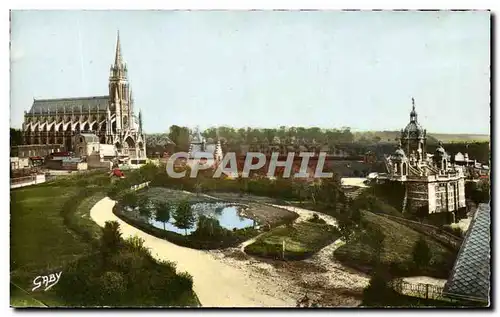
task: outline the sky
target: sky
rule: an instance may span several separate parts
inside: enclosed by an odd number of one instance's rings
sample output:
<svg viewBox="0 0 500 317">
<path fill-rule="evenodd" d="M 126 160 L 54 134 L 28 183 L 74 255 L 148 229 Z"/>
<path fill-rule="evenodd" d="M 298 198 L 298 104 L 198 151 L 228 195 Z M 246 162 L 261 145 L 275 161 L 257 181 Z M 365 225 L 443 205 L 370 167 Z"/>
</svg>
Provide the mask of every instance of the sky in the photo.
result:
<svg viewBox="0 0 500 317">
<path fill-rule="evenodd" d="M 401 130 L 408 122 L 414 96 L 419 122 L 431 133 L 467 133 L 490 134 L 490 13 L 482 11 L 460 12 L 411 12 L 269 11 L 12 11 L 11 19 L 11 127 L 21 128 L 24 111 L 29 111 L 34 99 L 94 96 L 107 95 L 109 68 L 114 60 L 117 30 L 119 30 L 123 58 L 127 64 L 136 110 L 141 109 L 146 133 L 166 132 L 171 125 L 206 128 L 211 126 L 260 127 L 296 126 L 330 128 L 350 127 L 354 131 L 381 130 Z"/>
</svg>

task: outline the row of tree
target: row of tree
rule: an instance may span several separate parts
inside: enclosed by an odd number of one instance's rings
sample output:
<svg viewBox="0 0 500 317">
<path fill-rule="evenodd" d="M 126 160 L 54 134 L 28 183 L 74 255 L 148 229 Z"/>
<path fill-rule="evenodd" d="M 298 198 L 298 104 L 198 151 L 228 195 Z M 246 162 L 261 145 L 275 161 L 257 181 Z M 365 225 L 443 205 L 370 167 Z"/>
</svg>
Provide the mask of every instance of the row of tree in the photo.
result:
<svg viewBox="0 0 500 317">
<path fill-rule="evenodd" d="M 151 219 L 153 216 L 156 221 L 162 222 L 165 230 L 165 226 L 171 219 L 174 220 L 174 224 L 177 228 L 186 230 L 184 231 L 187 236 L 187 230 L 192 228 L 195 224 L 196 218 L 189 202 L 184 200 L 175 205 L 167 201 L 153 201 L 145 195 L 138 195 L 134 190 L 128 190 L 119 195 L 118 198 L 119 203 L 124 207 L 135 211 L 137 208 L 140 215 L 147 220 Z"/>
</svg>

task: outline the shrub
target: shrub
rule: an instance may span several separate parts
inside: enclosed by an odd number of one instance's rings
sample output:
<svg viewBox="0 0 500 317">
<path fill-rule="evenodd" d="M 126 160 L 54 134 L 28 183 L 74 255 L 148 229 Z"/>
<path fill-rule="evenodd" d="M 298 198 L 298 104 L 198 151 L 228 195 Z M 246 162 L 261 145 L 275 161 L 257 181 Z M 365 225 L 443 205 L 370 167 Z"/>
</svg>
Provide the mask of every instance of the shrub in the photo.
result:
<svg viewBox="0 0 500 317">
<path fill-rule="evenodd" d="M 102 288 L 101 295 L 102 304 L 111 301 L 109 300 L 115 301 L 119 300 L 124 293 L 126 292 L 127 288 L 127 281 L 122 273 L 112 271 L 110 272 L 106 272 L 100 277 L 99 284 Z"/>
<path fill-rule="evenodd" d="M 147 254 L 149 254 L 149 249 L 144 246 L 145 239 L 144 241 L 144 239 L 137 236 L 132 236 L 125 240 L 125 246 L 129 248 L 131 251 L 138 252 L 143 252 Z"/>
<path fill-rule="evenodd" d="M 119 223 L 115 221 L 106 221 L 103 229 L 102 242 L 102 246 L 104 251 L 106 252 L 116 250 L 121 244 L 121 232 L 119 228 Z"/>
<path fill-rule="evenodd" d="M 312 217 L 307 220 L 308 221 L 313 223 L 326 224 L 326 221 L 318 216 L 318 214 L 314 213 Z"/>
<path fill-rule="evenodd" d="M 445 231 L 454 235 L 458 237 L 463 238 L 464 236 L 464 234 L 462 230 L 458 227 L 452 227 L 449 225 L 443 225 L 441 228 Z"/>
<path fill-rule="evenodd" d="M 390 277 L 387 271 L 380 265 L 373 273 L 368 286 L 364 289 L 363 294 L 363 301 L 366 305 L 380 303 L 386 300 L 387 294 L 390 294 L 392 290 L 389 284 L 390 282 Z"/>
<path fill-rule="evenodd" d="M 138 206 L 139 200 L 136 192 L 132 190 L 127 190 L 125 191 L 124 191 L 120 198 L 120 201 L 123 205 L 132 209 L 134 209 Z"/>
<path fill-rule="evenodd" d="M 425 239 L 421 236 L 420 237 L 416 242 L 412 252 L 412 258 L 414 263 L 417 267 L 418 268 L 424 267 L 424 266 L 428 265 L 431 258 L 431 252 L 429 247 Z"/>
</svg>

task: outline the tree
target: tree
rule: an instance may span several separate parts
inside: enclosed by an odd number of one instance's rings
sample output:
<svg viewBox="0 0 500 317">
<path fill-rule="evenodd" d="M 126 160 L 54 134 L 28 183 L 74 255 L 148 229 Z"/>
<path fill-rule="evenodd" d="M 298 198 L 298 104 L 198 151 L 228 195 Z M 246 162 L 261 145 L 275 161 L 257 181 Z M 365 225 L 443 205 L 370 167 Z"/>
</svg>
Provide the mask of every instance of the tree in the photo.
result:
<svg viewBox="0 0 500 317">
<path fill-rule="evenodd" d="M 169 134 L 168 135 L 169 139 L 173 141 L 176 145 L 176 150 L 179 151 L 187 151 L 189 147 L 189 143 L 190 135 L 189 129 L 186 127 L 181 127 L 176 125 L 172 125 L 169 130 Z"/>
<path fill-rule="evenodd" d="M 132 190 L 127 190 L 122 194 L 121 199 L 121 201 L 123 205 L 134 210 L 138 205 L 138 197 L 136 192 Z"/>
<path fill-rule="evenodd" d="M 159 221 L 163 223 L 164 229 L 165 231 L 165 225 L 170 219 L 170 211 L 171 207 L 169 203 L 167 202 L 158 202 L 155 204 L 156 214 L 156 221 Z"/>
<path fill-rule="evenodd" d="M 372 257 L 371 262 L 372 260 L 373 265 L 378 266 L 381 264 L 381 260 L 384 247 L 384 242 L 385 236 L 380 228 L 380 227 L 372 225 L 368 223 L 364 225 L 366 230 L 364 236 L 364 240 L 367 245 L 371 248 L 372 252 Z"/>
<path fill-rule="evenodd" d="M 346 214 L 342 214 L 338 216 L 337 217 L 337 223 L 339 231 L 343 240 L 347 243 L 354 240 L 356 236 L 355 225 L 349 218 Z"/>
<path fill-rule="evenodd" d="M 421 222 L 428 216 L 429 212 L 429 207 L 426 203 L 426 205 L 421 206 L 417 208 L 415 215 L 419 220 Z"/>
<path fill-rule="evenodd" d="M 371 304 L 382 304 L 383 302 L 387 302 L 387 296 L 392 290 L 389 285 L 390 281 L 390 276 L 381 264 L 375 270 L 371 278 L 368 286 L 364 289 L 363 294 L 363 303 L 368 305 Z"/>
<path fill-rule="evenodd" d="M 151 218 L 151 203 L 150 199 L 146 196 L 143 195 L 138 198 L 137 204 L 139 208 L 139 214 L 144 217 L 148 219 Z"/>
<path fill-rule="evenodd" d="M 293 191 L 295 195 L 299 200 L 299 204 L 302 205 L 303 201 L 303 196 L 306 190 L 306 185 L 304 181 L 298 180 L 293 180 L 293 185 L 292 183 L 293 189 Z"/>
<path fill-rule="evenodd" d="M 106 221 L 103 230 L 103 234 L 101 240 L 102 246 L 106 254 L 110 250 L 116 250 L 121 244 L 121 232 L 119 227 L 119 223 L 116 221 Z"/>
<path fill-rule="evenodd" d="M 196 233 L 197 234 L 206 238 L 207 236 L 210 237 L 217 237 L 221 236 L 224 232 L 225 231 L 220 225 L 219 221 L 216 219 L 202 215 L 201 214 L 198 218 Z"/>
<path fill-rule="evenodd" d="M 177 209 L 174 214 L 173 217 L 175 221 L 175 226 L 180 229 L 184 229 L 185 231 L 186 236 L 187 234 L 187 229 L 188 229 L 192 228 L 195 223 L 196 219 L 191 207 L 191 206 L 188 201 L 181 201 L 177 207 Z"/>
<path fill-rule="evenodd" d="M 10 140 L 11 152 L 11 156 L 18 156 L 18 155 L 17 151 L 13 151 L 14 147 L 22 144 L 22 134 L 21 130 L 12 128 L 10 128 Z"/>
<path fill-rule="evenodd" d="M 413 261 L 417 268 L 421 268 L 428 264 L 429 264 L 431 257 L 431 252 L 429 247 L 424 237 L 420 235 L 420 237 L 415 244 L 413 249 L 412 254 Z"/>
</svg>

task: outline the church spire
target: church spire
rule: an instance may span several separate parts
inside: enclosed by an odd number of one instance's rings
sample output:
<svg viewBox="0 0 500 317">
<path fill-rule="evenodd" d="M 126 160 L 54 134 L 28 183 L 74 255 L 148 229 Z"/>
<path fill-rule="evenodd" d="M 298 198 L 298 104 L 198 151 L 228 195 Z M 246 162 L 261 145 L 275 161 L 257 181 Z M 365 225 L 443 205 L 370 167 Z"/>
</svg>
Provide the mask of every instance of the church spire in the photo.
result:
<svg viewBox="0 0 500 317">
<path fill-rule="evenodd" d="M 138 118 L 139 124 L 139 133 L 142 133 L 142 124 L 143 126 L 142 117 L 142 112 L 143 111 L 139 110 Z"/>
<path fill-rule="evenodd" d="M 417 120 L 417 114 L 415 108 L 415 101 L 413 97 L 412 98 L 412 110 L 410 114 L 410 121 L 412 122 L 416 122 Z"/>
<path fill-rule="evenodd" d="M 122 62 L 121 49 L 120 38 L 119 29 L 117 32 L 116 53 L 115 51 L 115 62 L 114 66 L 119 68 L 120 66 L 121 68 Z"/>
</svg>

